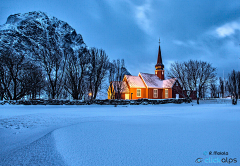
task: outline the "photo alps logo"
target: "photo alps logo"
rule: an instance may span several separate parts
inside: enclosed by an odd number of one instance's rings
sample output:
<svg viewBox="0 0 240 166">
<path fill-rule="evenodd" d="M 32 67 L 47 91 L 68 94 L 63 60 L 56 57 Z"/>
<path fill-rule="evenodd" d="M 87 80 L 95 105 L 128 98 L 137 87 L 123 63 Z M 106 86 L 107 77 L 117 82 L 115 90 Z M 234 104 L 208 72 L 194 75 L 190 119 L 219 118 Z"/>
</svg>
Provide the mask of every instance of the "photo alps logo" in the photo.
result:
<svg viewBox="0 0 240 166">
<path fill-rule="evenodd" d="M 203 160 L 203 158 L 198 158 L 194 161 L 197 163 L 201 163 Z"/>
<path fill-rule="evenodd" d="M 205 151 L 204 150 L 203 155 L 207 157 L 205 158 L 198 158 L 194 161 L 197 163 L 203 163 L 212 164 L 210 163 L 216 164 L 225 163 L 229 164 L 233 163 L 237 163 L 237 158 L 229 157 L 229 153 L 224 151 Z M 217 157 L 212 157 L 215 156 Z"/>
</svg>

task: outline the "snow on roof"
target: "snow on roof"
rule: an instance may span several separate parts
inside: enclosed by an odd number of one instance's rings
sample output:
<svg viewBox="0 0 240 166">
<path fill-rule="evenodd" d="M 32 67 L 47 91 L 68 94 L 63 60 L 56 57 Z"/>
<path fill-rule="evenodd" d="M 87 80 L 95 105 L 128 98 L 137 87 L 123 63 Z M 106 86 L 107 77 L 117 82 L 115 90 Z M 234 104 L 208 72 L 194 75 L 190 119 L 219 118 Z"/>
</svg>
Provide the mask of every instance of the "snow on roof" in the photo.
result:
<svg viewBox="0 0 240 166">
<path fill-rule="evenodd" d="M 144 73 L 140 73 L 138 74 L 140 75 L 136 76 L 125 75 L 129 85 L 132 88 L 145 88 L 144 82 L 148 88 L 172 88 L 176 80 L 176 78 L 165 80 L 161 80 L 157 75 L 153 74 Z M 142 79 L 140 77 L 141 75 Z"/>
<path fill-rule="evenodd" d="M 141 75 L 143 79 L 148 88 L 163 88 L 163 80 L 160 79 L 157 75 L 153 74 L 143 73 L 139 73 L 140 77 Z"/>
<path fill-rule="evenodd" d="M 139 76 L 135 76 L 125 75 L 126 78 L 130 87 L 133 88 L 145 88 L 145 86 L 143 82 Z"/>
<path fill-rule="evenodd" d="M 172 88 L 176 80 L 176 78 L 171 78 L 173 79 L 163 80 L 163 88 Z"/>
<path fill-rule="evenodd" d="M 121 88 L 120 92 L 121 90 L 121 93 L 129 93 L 129 89 L 126 83 L 127 82 L 120 81 L 122 82 L 116 81 L 113 82 L 113 87 L 116 93 L 117 93 L 118 89 L 117 87 L 119 86 Z M 121 83 L 122 83 L 122 85 L 118 85 Z"/>
</svg>

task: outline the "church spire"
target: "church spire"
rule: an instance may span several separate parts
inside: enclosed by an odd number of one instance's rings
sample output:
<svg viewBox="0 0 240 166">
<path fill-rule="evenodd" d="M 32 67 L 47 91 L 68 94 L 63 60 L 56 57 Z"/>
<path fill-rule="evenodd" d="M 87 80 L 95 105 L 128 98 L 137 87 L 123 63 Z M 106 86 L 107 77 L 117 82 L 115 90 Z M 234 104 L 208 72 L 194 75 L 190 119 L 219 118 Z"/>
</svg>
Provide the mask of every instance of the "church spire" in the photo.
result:
<svg viewBox="0 0 240 166">
<path fill-rule="evenodd" d="M 156 70 L 163 70 L 164 68 L 164 66 L 162 62 L 161 50 L 160 43 L 160 37 L 159 40 L 159 48 L 158 53 L 157 64 L 155 66 Z"/>
</svg>

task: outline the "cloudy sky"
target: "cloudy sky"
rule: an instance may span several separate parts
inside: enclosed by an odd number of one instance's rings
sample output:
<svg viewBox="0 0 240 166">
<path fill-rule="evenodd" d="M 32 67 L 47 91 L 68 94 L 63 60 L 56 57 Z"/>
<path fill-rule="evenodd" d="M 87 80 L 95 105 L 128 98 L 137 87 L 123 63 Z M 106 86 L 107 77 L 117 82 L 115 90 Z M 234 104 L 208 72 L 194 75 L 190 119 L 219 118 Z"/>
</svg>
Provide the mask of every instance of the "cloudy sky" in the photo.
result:
<svg viewBox="0 0 240 166">
<path fill-rule="evenodd" d="M 154 73 L 158 49 L 158 41 L 160 36 L 161 42 L 162 56 L 165 69 L 168 70 L 170 64 L 175 61 L 187 61 L 191 59 L 210 62 L 217 70 L 218 75 L 222 77 L 224 69 L 225 75 L 233 69 L 240 70 L 240 0 L 50 0 L 1 0 L 0 7 L 0 24 L 4 24 L 10 14 L 20 13 L 24 13 L 32 11 L 42 11 L 47 13 L 69 23 L 76 31 L 82 35 L 85 42 L 89 47 L 95 47 L 104 49 L 109 56 L 111 60 L 121 58 L 125 59 L 126 66 L 132 75 L 136 75 L 140 72 Z"/>
</svg>

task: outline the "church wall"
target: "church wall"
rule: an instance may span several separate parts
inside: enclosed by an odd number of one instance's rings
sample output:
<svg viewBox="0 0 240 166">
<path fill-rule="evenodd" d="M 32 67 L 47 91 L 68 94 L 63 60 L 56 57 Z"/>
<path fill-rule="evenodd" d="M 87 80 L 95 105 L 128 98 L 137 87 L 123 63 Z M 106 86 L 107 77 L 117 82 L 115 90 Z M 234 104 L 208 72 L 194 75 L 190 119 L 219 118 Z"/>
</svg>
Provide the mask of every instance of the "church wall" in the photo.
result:
<svg viewBox="0 0 240 166">
<path fill-rule="evenodd" d="M 165 89 L 163 89 L 162 92 L 161 96 L 163 96 L 160 98 L 165 99 Z"/>
<path fill-rule="evenodd" d="M 122 93 L 121 95 L 121 99 L 125 99 L 125 93 Z"/>
<path fill-rule="evenodd" d="M 162 99 L 162 89 L 158 89 L 158 97 L 156 98 L 153 97 L 153 90 L 156 88 L 149 88 L 148 91 L 148 98 L 151 99 Z"/>
<path fill-rule="evenodd" d="M 181 86 L 178 81 L 174 84 L 172 91 L 172 98 L 176 98 L 176 94 L 179 94 L 179 98 L 184 98 L 187 97 L 187 90 L 183 90 Z M 189 97 L 192 99 L 196 99 L 196 91 L 194 91 L 194 93 L 193 91 Z M 176 84 L 177 82 L 178 84 L 177 85 L 179 86 L 176 86 Z M 185 94 L 185 97 L 184 96 Z"/>
<path fill-rule="evenodd" d="M 146 92 L 145 90 L 146 95 L 145 98 L 149 98 L 149 88 L 146 88 Z"/>
<path fill-rule="evenodd" d="M 125 99 L 125 93 L 121 93 L 120 95 L 120 99 Z M 118 97 L 118 93 L 115 93 L 115 98 L 113 99 L 117 99 Z M 110 99 L 109 97 L 108 99 Z"/>
<path fill-rule="evenodd" d="M 163 99 L 167 99 L 165 96 L 165 90 L 168 89 L 168 98 L 172 98 L 172 89 L 170 88 L 165 88 L 167 89 L 163 89 L 162 98 Z"/>
<path fill-rule="evenodd" d="M 168 95 L 169 97 L 167 98 L 172 98 L 172 89 L 170 87 L 168 90 Z"/>
<path fill-rule="evenodd" d="M 163 89 L 159 89 L 158 94 L 159 99 L 163 99 L 162 93 L 163 95 Z"/>
<path fill-rule="evenodd" d="M 153 89 L 149 88 L 148 91 L 148 98 L 151 99 L 153 98 Z"/>
<path fill-rule="evenodd" d="M 146 98 L 146 88 L 130 88 L 129 91 L 130 91 L 129 95 L 129 99 L 131 99 L 131 95 L 133 100 L 144 98 Z M 141 97 L 137 97 L 137 89 L 141 89 Z"/>
</svg>

